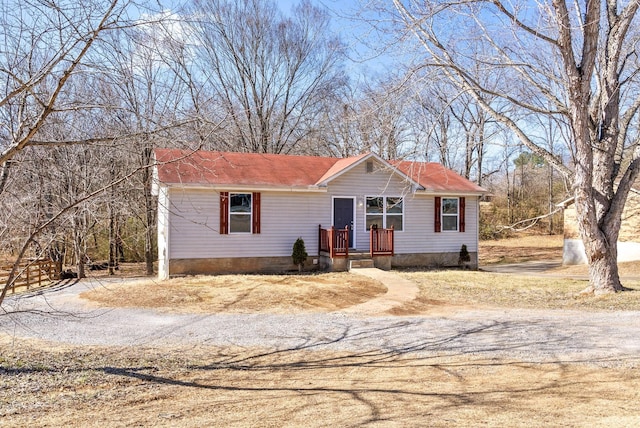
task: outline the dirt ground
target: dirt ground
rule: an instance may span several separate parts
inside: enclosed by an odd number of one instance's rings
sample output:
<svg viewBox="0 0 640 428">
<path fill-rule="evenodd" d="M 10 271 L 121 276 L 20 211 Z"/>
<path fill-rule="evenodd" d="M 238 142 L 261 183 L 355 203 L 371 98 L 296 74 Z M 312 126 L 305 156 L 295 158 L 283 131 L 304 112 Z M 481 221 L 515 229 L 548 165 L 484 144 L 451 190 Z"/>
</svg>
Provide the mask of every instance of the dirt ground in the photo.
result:
<svg viewBox="0 0 640 428">
<path fill-rule="evenodd" d="M 160 349 L 60 347 L 0 338 L 4 350 L 0 367 L 0 426 L 52 426 L 159 426 L 184 427 L 207 426 L 263 426 L 267 427 L 296 426 L 385 426 L 510 426 L 595 426 L 620 427 L 637 426 L 640 420 L 637 402 L 640 395 L 640 374 L 637 369 L 614 369 L 579 363 L 488 360 L 468 355 L 446 355 L 430 358 L 420 358 L 384 351 L 360 354 L 318 353 L 297 350 L 223 349 L 209 347 Z"/>
<path fill-rule="evenodd" d="M 199 346 L 165 347 L 96 347 L 63 345 L 0 335 L 0 426 L 17 427 L 87 426 L 92 427 L 143 426 L 189 427 L 212 426 L 314 427 L 337 426 L 341 427 L 560 426 L 626 427 L 640 425 L 640 372 L 640 358 L 626 357 L 622 360 L 541 360 L 534 356 L 526 360 L 515 361 L 454 352 L 429 357 L 385 348 L 358 353 L 280 349 Z M 164 311 L 190 312 L 223 310 L 233 312 L 326 312 L 361 302 L 385 292 L 381 285 L 351 274 L 330 274 L 335 276 L 280 276 L 216 278 L 196 278 L 171 285 L 149 281 L 121 286 L 105 286 L 82 296 L 94 305 L 116 306 L 144 305 Z M 428 305 L 462 309 L 486 305 L 515 305 L 529 303 L 533 307 L 543 306 L 550 293 L 566 292 L 557 302 L 560 307 L 570 301 L 582 284 L 533 278 L 526 279 L 482 273 L 404 272 L 422 288 L 416 301 L 395 311 L 396 316 L 423 314 Z M 561 253 L 561 238 L 531 238 L 483 243 L 481 254 L 484 262 L 504 263 L 556 256 Z M 595 301 L 577 310 L 620 310 Z M 513 284 L 521 284 L 517 294 Z"/>
</svg>

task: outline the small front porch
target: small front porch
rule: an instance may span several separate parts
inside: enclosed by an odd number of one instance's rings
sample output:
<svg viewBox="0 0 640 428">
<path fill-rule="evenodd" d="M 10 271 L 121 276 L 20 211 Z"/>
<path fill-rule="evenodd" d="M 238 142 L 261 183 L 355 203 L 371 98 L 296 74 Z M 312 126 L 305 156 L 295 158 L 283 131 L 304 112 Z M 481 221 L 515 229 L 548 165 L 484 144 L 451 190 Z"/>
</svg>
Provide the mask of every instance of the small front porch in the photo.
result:
<svg viewBox="0 0 640 428">
<path fill-rule="evenodd" d="M 321 268 L 332 271 L 344 271 L 360 267 L 374 267 L 385 270 L 391 269 L 391 261 L 394 254 L 394 229 L 370 228 L 369 233 L 369 249 L 360 249 L 352 248 L 349 239 L 349 228 L 339 229 L 332 227 L 325 229 L 319 224 L 319 262 Z"/>
</svg>

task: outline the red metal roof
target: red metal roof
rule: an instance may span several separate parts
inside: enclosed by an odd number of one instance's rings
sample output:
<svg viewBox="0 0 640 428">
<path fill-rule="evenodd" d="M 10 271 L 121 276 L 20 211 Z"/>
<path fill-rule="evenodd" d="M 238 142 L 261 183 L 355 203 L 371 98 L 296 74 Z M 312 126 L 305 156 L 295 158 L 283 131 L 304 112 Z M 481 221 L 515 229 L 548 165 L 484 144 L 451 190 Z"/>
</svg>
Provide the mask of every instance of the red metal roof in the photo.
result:
<svg viewBox="0 0 640 428">
<path fill-rule="evenodd" d="M 288 187 L 312 187 L 331 179 L 343 172 L 368 156 L 367 154 L 342 159 L 338 158 L 247 153 L 225 152 L 193 151 L 174 149 L 156 149 L 155 154 L 159 181 L 166 184 L 205 185 Z M 428 163 L 403 161 L 389 163 L 428 190 L 439 191 L 472 192 L 484 192 L 485 190 L 466 179 L 436 163 Z"/>
<path fill-rule="evenodd" d="M 158 164 L 158 178 L 160 182 L 174 184 L 250 185 L 302 187 L 315 185 L 318 180 L 339 160 L 335 158 L 304 156 L 296 156 L 250 153 L 194 151 L 174 149 L 156 149 L 155 154 Z"/>
<path fill-rule="evenodd" d="M 389 162 L 403 173 L 421 185 L 427 190 L 457 192 L 484 193 L 485 189 L 438 163 L 430 162 L 394 161 Z"/>
</svg>

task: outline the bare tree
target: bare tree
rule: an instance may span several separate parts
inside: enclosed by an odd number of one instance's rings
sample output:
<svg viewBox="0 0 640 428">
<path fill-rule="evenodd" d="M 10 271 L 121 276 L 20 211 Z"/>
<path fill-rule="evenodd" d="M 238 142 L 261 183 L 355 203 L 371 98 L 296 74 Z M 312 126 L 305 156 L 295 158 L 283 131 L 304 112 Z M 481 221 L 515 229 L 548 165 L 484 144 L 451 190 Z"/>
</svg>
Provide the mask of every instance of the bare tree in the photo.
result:
<svg viewBox="0 0 640 428">
<path fill-rule="evenodd" d="M 459 91 L 451 91 L 451 85 L 436 79 L 422 78 L 429 81 L 416 91 L 414 96 L 415 100 L 413 119 L 415 126 L 423 137 L 421 151 L 429 161 L 436 161 L 449 168 L 457 169 L 459 150 L 459 138 L 460 132 L 455 125 L 455 118 L 452 114 L 452 105 L 459 95 Z"/>
<path fill-rule="evenodd" d="M 487 144 L 500 130 L 492 126 L 494 122 L 486 112 L 477 104 L 473 98 L 464 94 L 459 99 L 455 106 L 451 106 L 451 113 L 455 118 L 463 132 L 465 142 L 464 145 L 464 167 L 462 174 L 466 179 L 472 179 L 472 171 L 475 171 L 475 181 L 482 186 L 484 168 L 483 167 L 484 157 Z"/>
<path fill-rule="evenodd" d="M 4 2 L 0 7 L 0 29 L 4 45 L 0 52 L 0 74 L 5 92 L 0 97 L 0 204 L 15 215 L 0 232 L 13 227 L 17 241 L 11 244 L 16 259 L 13 271 L 2 290 L 3 297 L 16 274 L 16 268 L 29 248 L 36 247 L 40 255 L 49 243 L 57 247 L 55 237 L 73 230 L 74 252 L 81 276 L 89 238 L 104 213 L 98 196 L 104 196 L 104 189 L 131 179 L 134 175 L 125 171 L 115 179 L 107 172 L 112 158 L 100 152 L 100 145 L 109 145 L 105 153 L 114 154 L 117 137 L 156 134 L 158 129 L 142 132 L 132 128 L 108 126 L 105 117 L 122 112 L 122 108 L 111 98 L 102 97 L 100 91 L 105 85 L 103 56 L 91 54 L 104 43 L 109 33 L 142 25 L 140 18 L 130 18 L 128 13 L 138 6 L 132 0 L 94 1 L 79 2 L 66 0 L 55 2 L 36 0 L 27 2 Z M 39 168 L 26 168 L 35 159 L 44 159 Z M 33 150 L 41 148 L 36 157 Z M 37 187 L 28 187 L 36 182 Z"/>
<path fill-rule="evenodd" d="M 453 82 L 476 99 L 477 103 L 495 120 L 507 128 L 533 153 L 542 157 L 557 170 L 572 179 L 580 233 L 585 246 L 590 268 L 590 291 L 598 294 L 623 290 L 617 268 L 617 244 L 622 212 L 628 194 L 640 171 L 640 148 L 637 125 L 640 100 L 638 93 L 639 42 L 637 13 L 640 1 L 595 0 L 568 4 L 561 0 L 534 2 L 469 1 L 457 3 L 437 3 L 415 0 L 406 1 L 394 0 L 392 13 L 405 32 L 411 33 L 427 55 L 425 65 L 436 67 Z M 576 162 L 572 167 L 535 140 L 541 133 L 525 115 L 551 115 L 564 122 L 571 131 L 571 151 Z M 491 89 L 483 85 L 483 76 L 499 68 L 505 76 L 501 85 Z M 460 33 L 450 31 L 453 27 L 466 29 Z M 495 97 L 489 102 L 486 93 Z"/>
<path fill-rule="evenodd" d="M 0 306 L 3 301 L 14 280 L 19 272 L 18 268 L 21 261 L 32 248 L 35 256 L 42 256 L 44 251 L 52 246 L 44 242 L 38 242 L 38 237 L 43 237 L 49 242 L 55 240 L 57 235 L 56 228 L 51 228 L 56 224 L 62 224 L 70 228 L 74 239 L 73 246 L 76 260 L 79 264 L 79 277 L 83 273 L 88 233 L 87 230 L 93 228 L 96 223 L 95 217 L 100 214 L 94 205 L 107 206 L 104 203 L 100 204 L 96 198 L 109 196 L 108 190 L 130 180 L 134 176 L 139 173 L 140 169 L 135 169 L 119 176 L 116 180 L 100 186 L 98 176 L 89 164 L 83 174 L 69 175 L 69 181 L 64 184 L 73 188 L 72 192 L 76 192 L 71 199 L 65 189 L 59 189 L 58 195 L 53 195 L 54 190 L 51 186 L 57 186 L 61 181 L 46 180 L 40 179 L 42 190 L 38 192 L 23 193 L 26 199 L 21 206 L 30 208 L 35 215 L 26 228 L 26 236 L 15 244 L 16 260 L 6 282 L 0 289 Z M 110 161 L 105 162 L 94 150 L 89 151 L 86 147 L 73 145 L 69 147 L 62 147 L 58 149 L 63 157 L 71 155 L 80 151 L 94 157 L 100 164 L 104 165 Z M 81 227 L 85 229 L 84 233 L 75 234 L 75 227 Z M 37 201 L 39 195 L 45 195 L 46 202 Z M 34 176 L 39 176 L 41 171 L 34 171 Z M 64 164 L 60 162 L 59 167 L 63 168 Z M 20 172 L 25 172 L 26 168 L 22 168 Z M 44 208 L 39 211 L 38 207 Z"/>
<path fill-rule="evenodd" d="M 386 159 L 396 159 L 413 150 L 415 143 L 413 130 L 407 120 L 407 107 L 411 100 L 404 87 L 395 83 L 399 80 L 393 77 L 388 80 L 376 82 L 374 86 L 367 87 L 362 93 L 360 101 L 360 114 L 358 118 L 358 128 L 365 149 L 376 153 Z"/>
<path fill-rule="evenodd" d="M 83 68 L 82 61 L 102 34 L 121 25 L 129 1 L 115 0 L 106 3 L 94 1 L 83 2 L 82 7 L 72 0 L 53 3 L 42 0 L 30 2 L 3 2 L 0 8 L 0 33 L 5 46 L 0 52 L 0 80 L 5 91 L 0 97 L 0 163 L 3 177 L 8 173 L 7 161 L 31 143 L 52 115 L 79 108 L 92 108 L 91 102 L 84 101 L 78 102 L 65 97 L 65 91 L 73 75 Z"/>
<path fill-rule="evenodd" d="M 312 152 L 322 155 L 349 156 L 366 152 L 373 152 L 386 159 L 398 159 L 414 153 L 418 136 L 414 125 L 409 118 L 410 109 L 414 101 L 404 86 L 397 83 L 401 79 L 387 77 L 383 80 L 352 88 L 339 96 L 324 100 L 323 114 L 317 139 L 319 143 Z"/>
<path fill-rule="evenodd" d="M 187 101 L 190 88 L 176 71 L 167 56 L 174 52 L 171 48 L 174 42 L 164 22 L 159 21 L 112 33 L 99 49 L 94 50 L 93 55 L 102 57 L 102 72 L 96 85 L 100 88 L 98 98 L 102 104 L 110 103 L 112 108 L 110 128 L 120 130 L 120 135 L 135 134 L 125 139 L 124 153 L 138 161 L 128 167 L 142 168 L 136 183 L 142 190 L 143 204 L 140 217 L 145 228 L 145 254 L 146 274 L 153 275 L 155 239 L 156 203 L 151 191 L 151 169 L 153 148 L 159 145 L 169 145 L 174 131 L 181 125 L 192 119 L 186 116 L 185 112 L 192 104 Z M 119 162 L 123 164 L 129 163 L 122 157 Z"/>
<path fill-rule="evenodd" d="M 316 128 L 320 112 L 321 101 L 345 84 L 341 68 L 342 52 L 341 42 L 329 35 L 329 14 L 306 0 L 294 7 L 289 15 L 284 16 L 273 1 L 249 0 L 232 1 L 224 0 L 195 0 L 190 14 L 192 35 L 198 42 L 193 43 L 202 83 L 215 94 L 215 100 L 226 109 L 227 133 L 219 138 L 221 146 L 234 150 L 269 153 L 288 153 L 294 151 L 297 144 L 310 136 Z"/>
<path fill-rule="evenodd" d="M 342 90 L 338 91 L 323 99 L 318 128 L 312 142 L 306 145 L 306 152 L 320 156 L 349 157 L 360 153 L 362 149 L 362 142 L 358 131 L 359 115 L 359 103 L 360 99 L 356 89 L 346 85 Z"/>
<path fill-rule="evenodd" d="M 419 131 L 420 137 L 420 147 L 417 151 L 425 156 L 427 160 L 437 161 L 447 167 L 458 171 L 465 177 L 481 184 L 484 177 L 484 156 L 490 143 L 501 132 L 501 128 L 482 110 L 473 97 L 457 88 L 431 68 L 427 74 L 411 73 L 413 77 L 411 84 L 414 88 L 414 105 L 410 120 Z"/>
</svg>

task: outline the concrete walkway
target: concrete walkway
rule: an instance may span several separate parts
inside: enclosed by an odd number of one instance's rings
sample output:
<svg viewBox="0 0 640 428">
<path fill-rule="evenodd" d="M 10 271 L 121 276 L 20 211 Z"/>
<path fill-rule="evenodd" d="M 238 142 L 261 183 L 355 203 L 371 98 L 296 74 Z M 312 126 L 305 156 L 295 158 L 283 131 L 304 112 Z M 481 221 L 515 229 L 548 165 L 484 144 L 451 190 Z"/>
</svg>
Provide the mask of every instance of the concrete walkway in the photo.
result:
<svg viewBox="0 0 640 428">
<path fill-rule="evenodd" d="M 385 294 L 358 305 L 352 306 L 339 312 L 363 314 L 373 314 L 382 313 L 406 303 L 414 300 L 418 293 L 419 289 L 417 285 L 411 281 L 407 280 L 392 272 L 382 270 L 375 268 L 357 268 L 349 270 L 352 273 L 362 275 L 381 282 L 388 290 Z"/>
</svg>

